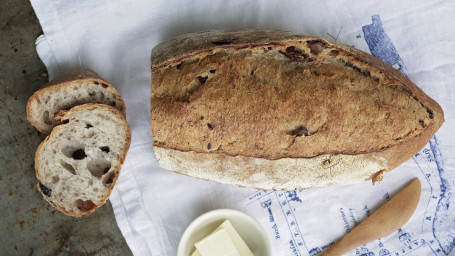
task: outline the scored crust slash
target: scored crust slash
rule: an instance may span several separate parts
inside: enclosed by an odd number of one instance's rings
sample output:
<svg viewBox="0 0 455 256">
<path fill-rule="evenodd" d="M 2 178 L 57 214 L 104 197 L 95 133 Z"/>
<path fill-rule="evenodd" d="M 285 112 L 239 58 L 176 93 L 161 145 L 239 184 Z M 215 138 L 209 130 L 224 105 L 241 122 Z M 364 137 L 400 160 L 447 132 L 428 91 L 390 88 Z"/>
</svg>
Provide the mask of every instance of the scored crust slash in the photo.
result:
<svg viewBox="0 0 455 256">
<path fill-rule="evenodd" d="M 386 173 L 410 158 L 423 147 L 444 122 L 444 116 L 441 107 L 400 72 L 374 57 L 359 50 L 318 37 L 301 35 L 283 31 L 259 30 L 238 30 L 234 31 L 210 31 L 185 35 L 160 44 L 153 48 L 151 58 L 152 80 L 151 107 L 151 120 L 155 154 L 159 164 L 162 168 L 203 179 L 229 184 L 266 189 L 283 189 L 287 190 L 356 183 L 368 180 L 379 182 Z"/>
</svg>

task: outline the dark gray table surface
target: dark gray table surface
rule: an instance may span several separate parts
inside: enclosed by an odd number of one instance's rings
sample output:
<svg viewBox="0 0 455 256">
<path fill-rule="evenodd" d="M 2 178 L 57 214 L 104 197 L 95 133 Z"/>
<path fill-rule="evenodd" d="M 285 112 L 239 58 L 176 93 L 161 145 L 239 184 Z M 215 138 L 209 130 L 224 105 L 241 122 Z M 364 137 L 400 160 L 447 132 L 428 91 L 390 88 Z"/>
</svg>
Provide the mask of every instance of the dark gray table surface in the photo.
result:
<svg viewBox="0 0 455 256">
<path fill-rule="evenodd" d="M 34 171 L 34 153 L 38 145 L 45 137 L 27 122 L 25 115 L 25 108 L 28 98 L 48 81 L 46 68 L 37 55 L 35 47 L 35 40 L 42 32 L 39 22 L 28 0 L 5 0 L 0 2 L 0 160 L 0 204 L 1 210 L 0 233 L 2 248 L 2 255 L 132 255 L 117 225 L 110 202 L 107 203 L 90 216 L 79 218 L 69 217 L 52 208 L 39 193 L 36 187 L 37 180 Z"/>
</svg>

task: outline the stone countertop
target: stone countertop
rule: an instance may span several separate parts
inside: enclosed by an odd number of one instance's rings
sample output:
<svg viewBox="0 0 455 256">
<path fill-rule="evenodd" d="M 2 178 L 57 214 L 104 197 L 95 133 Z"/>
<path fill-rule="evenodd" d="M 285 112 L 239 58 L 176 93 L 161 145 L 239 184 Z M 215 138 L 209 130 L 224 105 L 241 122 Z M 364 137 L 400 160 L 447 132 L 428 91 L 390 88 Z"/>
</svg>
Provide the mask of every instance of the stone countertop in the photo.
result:
<svg viewBox="0 0 455 256">
<path fill-rule="evenodd" d="M 48 82 L 48 75 L 45 67 L 37 55 L 35 47 L 35 40 L 42 32 L 40 25 L 28 0 L 5 0 L 0 3 L 0 125 L 1 129 L 0 136 L 0 204 L 2 215 L 0 223 L 0 235 L 3 247 L 2 255 L 132 255 L 117 225 L 111 205 L 109 201 L 90 216 L 79 218 L 68 217 L 53 208 L 39 193 L 36 186 L 37 181 L 34 171 L 34 153 L 38 145 L 45 137 L 27 122 L 25 114 L 25 108 L 28 98 L 37 90 Z"/>
</svg>

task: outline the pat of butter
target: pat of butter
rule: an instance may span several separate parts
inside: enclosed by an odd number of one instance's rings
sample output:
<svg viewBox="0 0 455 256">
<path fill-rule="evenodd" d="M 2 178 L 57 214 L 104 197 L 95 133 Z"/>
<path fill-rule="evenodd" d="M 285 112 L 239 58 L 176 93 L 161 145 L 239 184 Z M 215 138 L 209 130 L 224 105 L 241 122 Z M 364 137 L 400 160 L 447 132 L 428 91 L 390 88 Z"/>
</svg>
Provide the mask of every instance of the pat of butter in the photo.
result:
<svg viewBox="0 0 455 256">
<path fill-rule="evenodd" d="M 200 252 L 196 249 L 191 255 L 192 256 L 202 256 Z"/>
<path fill-rule="evenodd" d="M 228 233 L 225 229 L 219 229 L 205 238 L 195 244 L 196 247 L 202 256 L 240 256 L 230 237 Z"/>
<path fill-rule="evenodd" d="M 219 231 L 223 230 L 229 235 L 227 241 L 233 244 L 238 254 L 234 254 L 232 255 L 249 256 L 255 256 L 248 247 L 245 242 L 234 228 L 229 220 L 225 220 L 219 227 L 208 236 L 200 241 L 196 243 L 196 251 L 191 255 L 194 256 L 221 255 L 226 255 L 221 253 L 228 250 L 223 248 L 224 245 L 219 244 L 215 244 L 215 240 L 209 240 L 209 236 L 210 237 L 218 233 Z M 198 244 L 204 241 L 212 243 L 217 249 L 213 254 L 208 254 L 206 255 L 199 249 Z"/>
</svg>

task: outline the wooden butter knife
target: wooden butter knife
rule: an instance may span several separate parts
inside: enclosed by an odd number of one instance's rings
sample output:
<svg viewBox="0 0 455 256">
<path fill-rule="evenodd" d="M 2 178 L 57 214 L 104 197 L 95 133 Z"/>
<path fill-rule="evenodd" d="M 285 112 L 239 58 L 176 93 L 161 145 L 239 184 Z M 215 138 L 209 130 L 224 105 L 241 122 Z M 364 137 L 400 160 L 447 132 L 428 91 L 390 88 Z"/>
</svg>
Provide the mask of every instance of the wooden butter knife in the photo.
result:
<svg viewBox="0 0 455 256">
<path fill-rule="evenodd" d="M 410 218 L 413 214 L 419 201 L 421 192 L 421 185 L 419 179 L 415 179 L 399 192 L 391 199 L 363 221 L 350 232 L 321 255 L 324 256 L 330 256 L 341 255 L 355 248 L 373 240 L 386 236 L 402 227 Z"/>
</svg>

